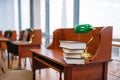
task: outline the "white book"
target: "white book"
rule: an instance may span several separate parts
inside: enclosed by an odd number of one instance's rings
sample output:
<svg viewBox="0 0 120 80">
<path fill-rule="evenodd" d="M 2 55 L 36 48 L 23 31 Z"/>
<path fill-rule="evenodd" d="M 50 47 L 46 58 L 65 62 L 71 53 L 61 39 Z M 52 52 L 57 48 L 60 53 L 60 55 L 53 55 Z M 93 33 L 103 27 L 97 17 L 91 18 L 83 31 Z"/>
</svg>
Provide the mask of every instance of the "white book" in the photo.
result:
<svg viewBox="0 0 120 80">
<path fill-rule="evenodd" d="M 68 53 L 84 53 L 84 49 L 71 49 L 63 48 L 63 52 Z"/>
<path fill-rule="evenodd" d="M 28 33 L 28 31 L 24 31 L 23 37 L 23 41 L 27 41 L 29 31 Z"/>
<path fill-rule="evenodd" d="M 65 62 L 68 64 L 85 64 L 85 63 L 84 59 L 72 59 L 64 58 Z"/>
<path fill-rule="evenodd" d="M 73 41 L 60 41 L 60 47 L 64 48 L 73 49 L 85 49 L 87 46 L 85 42 Z"/>
<path fill-rule="evenodd" d="M 66 58 L 81 58 L 81 53 L 77 53 L 73 54 L 72 53 L 68 54 L 69 53 L 63 53 L 63 57 Z"/>
<path fill-rule="evenodd" d="M 19 44 L 24 45 L 31 44 L 27 41 L 12 41 L 12 43 L 17 44 L 21 45 Z"/>
</svg>

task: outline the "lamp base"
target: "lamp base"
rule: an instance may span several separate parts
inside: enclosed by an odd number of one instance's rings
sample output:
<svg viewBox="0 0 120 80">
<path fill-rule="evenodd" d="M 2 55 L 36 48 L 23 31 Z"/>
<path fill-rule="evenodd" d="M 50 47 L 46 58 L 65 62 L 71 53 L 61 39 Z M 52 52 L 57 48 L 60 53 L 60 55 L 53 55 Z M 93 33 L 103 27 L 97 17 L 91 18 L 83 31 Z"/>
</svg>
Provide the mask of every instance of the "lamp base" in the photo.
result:
<svg viewBox="0 0 120 80">
<path fill-rule="evenodd" d="M 91 54 L 87 52 L 87 50 L 85 50 L 85 52 L 80 56 L 83 58 L 90 58 L 91 56 Z"/>
</svg>

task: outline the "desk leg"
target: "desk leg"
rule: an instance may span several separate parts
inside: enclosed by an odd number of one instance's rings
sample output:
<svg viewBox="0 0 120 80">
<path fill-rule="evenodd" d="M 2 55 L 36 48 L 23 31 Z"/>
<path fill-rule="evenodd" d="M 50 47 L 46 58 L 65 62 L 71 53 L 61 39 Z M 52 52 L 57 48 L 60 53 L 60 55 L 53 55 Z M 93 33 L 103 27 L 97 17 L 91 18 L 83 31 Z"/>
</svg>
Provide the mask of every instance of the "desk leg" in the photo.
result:
<svg viewBox="0 0 120 80">
<path fill-rule="evenodd" d="M 33 80 L 36 80 L 35 71 L 34 69 L 33 72 Z"/>
<path fill-rule="evenodd" d="M 107 63 L 103 63 L 103 80 L 107 80 L 107 76 L 108 68 L 108 61 Z"/>
<path fill-rule="evenodd" d="M 18 67 L 21 68 L 21 57 L 19 55 L 19 58 Z"/>
<path fill-rule="evenodd" d="M 32 66 L 33 76 L 33 80 L 36 80 L 35 73 L 36 68 L 37 64 L 36 66 L 35 61 L 32 55 Z"/>
<path fill-rule="evenodd" d="M 10 68 L 10 55 L 8 51 L 8 68 Z"/>
<path fill-rule="evenodd" d="M 72 80 L 72 68 L 70 67 L 66 67 L 64 70 L 64 80 Z"/>
<path fill-rule="evenodd" d="M 62 72 L 59 72 L 59 80 L 62 80 Z"/>
</svg>

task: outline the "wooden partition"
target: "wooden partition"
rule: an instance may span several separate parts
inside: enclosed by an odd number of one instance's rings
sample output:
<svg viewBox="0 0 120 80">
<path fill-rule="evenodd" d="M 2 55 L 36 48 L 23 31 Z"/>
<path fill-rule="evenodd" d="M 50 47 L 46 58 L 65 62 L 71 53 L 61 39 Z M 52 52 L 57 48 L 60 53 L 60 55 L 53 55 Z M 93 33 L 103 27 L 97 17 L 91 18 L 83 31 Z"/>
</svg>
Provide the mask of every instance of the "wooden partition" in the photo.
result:
<svg viewBox="0 0 120 80">
<path fill-rule="evenodd" d="M 60 29 L 55 30 L 53 34 L 53 40 L 51 44 L 48 48 L 49 49 L 60 49 L 59 44 L 60 46 L 60 42 L 58 41 L 62 40 L 66 40 L 77 41 L 82 41 L 87 43 L 93 35 L 93 40 L 91 42 L 88 46 L 88 52 L 92 54 L 90 55 L 93 55 L 91 59 L 93 61 L 108 60 L 112 59 L 111 58 L 111 54 L 112 38 L 112 27 L 110 26 L 106 27 L 96 27 L 96 29 L 91 31 L 92 32 L 90 32 L 83 34 L 78 34 L 74 32 L 74 28 Z"/>
<path fill-rule="evenodd" d="M 14 31 L 11 31 L 9 38 L 7 35 L 8 35 L 8 31 L 5 31 L 4 33 L 4 37 L 9 39 L 10 40 L 14 41 L 15 39 L 16 41 L 17 36 L 16 31 L 12 30 Z M 1 46 L 0 46 L 2 50 L 8 49 L 7 48 L 6 41 L 1 41 Z"/>
<path fill-rule="evenodd" d="M 36 29 L 32 31 L 29 31 L 27 38 L 27 40 L 28 42 L 33 34 L 34 36 L 32 39 L 32 43 L 30 44 L 41 44 L 42 43 L 41 39 L 42 35 L 41 33 L 42 33 L 40 29 Z M 23 30 L 19 32 L 21 33 L 20 34 L 19 39 L 20 41 L 23 40 L 24 32 L 26 31 Z"/>
<path fill-rule="evenodd" d="M 17 40 L 17 34 L 15 30 L 14 30 L 10 32 L 10 36 L 8 37 L 9 32 L 7 31 L 4 32 L 4 37 L 9 38 L 9 40 Z"/>
<path fill-rule="evenodd" d="M 2 36 L 2 31 L 0 31 L 0 36 Z"/>
</svg>

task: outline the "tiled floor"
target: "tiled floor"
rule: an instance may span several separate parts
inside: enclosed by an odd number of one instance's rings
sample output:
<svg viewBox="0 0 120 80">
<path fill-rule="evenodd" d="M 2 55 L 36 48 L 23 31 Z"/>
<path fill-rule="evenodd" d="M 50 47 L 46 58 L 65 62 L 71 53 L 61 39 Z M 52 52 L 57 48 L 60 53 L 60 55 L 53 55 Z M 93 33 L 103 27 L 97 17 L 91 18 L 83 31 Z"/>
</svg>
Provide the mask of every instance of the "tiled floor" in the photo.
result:
<svg viewBox="0 0 120 80">
<path fill-rule="evenodd" d="M 108 67 L 108 80 L 120 80 L 120 48 L 116 47 L 113 47 L 112 52 L 112 57 L 113 61 L 109 62 Z"/>
<path fill-rule="evenodd" d="M 108 69 L 108 80 L 120 80 L 120 61 L 118 60 L 114 60 L 110 62 L 109 62 L 108 66 L 109 64 Z"/>
</svg>

